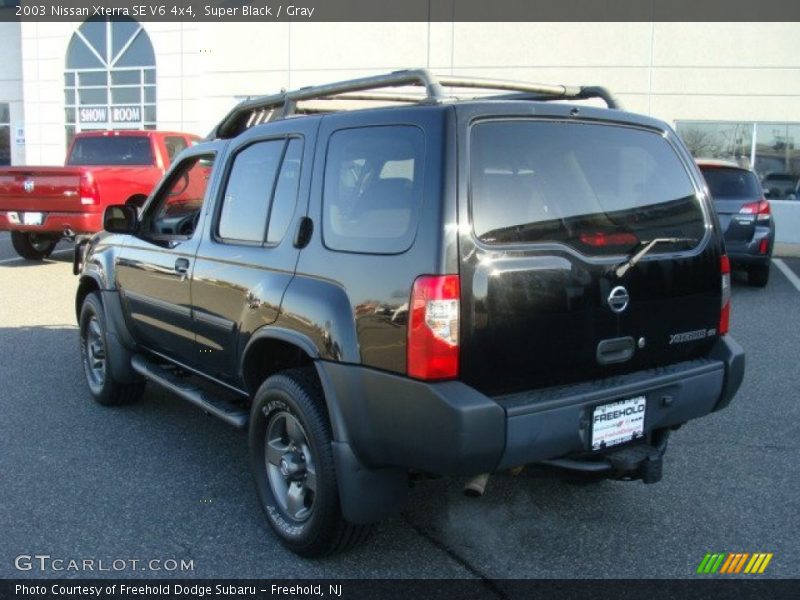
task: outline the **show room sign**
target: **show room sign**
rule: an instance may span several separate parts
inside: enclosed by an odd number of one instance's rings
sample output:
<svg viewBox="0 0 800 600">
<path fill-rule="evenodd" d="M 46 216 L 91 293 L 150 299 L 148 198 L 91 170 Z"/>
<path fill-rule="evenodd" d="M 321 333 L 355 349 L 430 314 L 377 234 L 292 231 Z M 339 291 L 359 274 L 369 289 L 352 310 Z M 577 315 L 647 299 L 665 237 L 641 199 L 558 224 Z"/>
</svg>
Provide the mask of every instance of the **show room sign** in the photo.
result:
<svg viewBox="0 0 800 600">
<path fill-rule="evenodd" d="M 110 120 L 109 117 L 109 107 L 101 107 L 81 108 L 79 112 L 79 122 L 83 124 L 110 123 L 141 123 L 141 108 L 137 106 L 126 106 L 122 107 L 110 107 Z"/>
</svg>

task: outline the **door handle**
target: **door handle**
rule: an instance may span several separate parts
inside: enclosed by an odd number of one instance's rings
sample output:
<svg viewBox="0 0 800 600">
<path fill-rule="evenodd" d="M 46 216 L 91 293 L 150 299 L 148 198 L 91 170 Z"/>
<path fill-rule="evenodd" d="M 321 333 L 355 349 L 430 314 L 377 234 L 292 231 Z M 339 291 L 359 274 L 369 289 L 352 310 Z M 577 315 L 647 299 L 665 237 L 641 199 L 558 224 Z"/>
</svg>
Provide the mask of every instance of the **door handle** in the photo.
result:
<svg viewBox="0 0 800 600">
<path fill-rule="evenodd" d="M 184 275 L 188 272 L 190 264 L 188 259 L 184 258 L 178 258 L 175 263 L 174 270 L 178 273 Z"/>
<path fill-rule="evenodd" d="M 596 358 L 598 363 L 602 365 L 609 365 L 628 361 L 632 358 L 635 350 L 635 343 L 633 338 L 629 336 L 625 337 L 603 340 L 598 344 L 596 352 Z"/>
</svg>

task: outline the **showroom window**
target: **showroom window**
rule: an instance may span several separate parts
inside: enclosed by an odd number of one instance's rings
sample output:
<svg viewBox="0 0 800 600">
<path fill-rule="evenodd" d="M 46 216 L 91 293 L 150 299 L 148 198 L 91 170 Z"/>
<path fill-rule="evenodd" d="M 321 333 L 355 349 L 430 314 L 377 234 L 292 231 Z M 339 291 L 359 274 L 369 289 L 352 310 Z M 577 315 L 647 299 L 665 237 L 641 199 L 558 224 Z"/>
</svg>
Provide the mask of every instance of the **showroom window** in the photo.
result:
<svg viewBox="0 0 800 600">
<path fill-rule="evenodd" d="M 718 122 L 678 121 L 677 130 L 695 158 L 712 158 L 728 160 L 748 168 L 753 168 L 770 194 L 771 199 L 783 199 L 797 196 L 797 185 L 800 178 L 800 123 L 772 122 Z"/>
<path fill-rule="evenodd" d="M 130 20 L 89 19 L 80 26 L 73 35 L 67 50 L 64 88 L 67 143 L 76 132 L 101 129 L 156 129 L 156 71 L 154 50 L 148 34 L 138 22 Z"/>
<path fill-rule="evenodd" d="M 10 127 L 9 103 L 0 103 L 0 166 L 9 166 L 11 163 L 11 158 Z"/>
</svg>

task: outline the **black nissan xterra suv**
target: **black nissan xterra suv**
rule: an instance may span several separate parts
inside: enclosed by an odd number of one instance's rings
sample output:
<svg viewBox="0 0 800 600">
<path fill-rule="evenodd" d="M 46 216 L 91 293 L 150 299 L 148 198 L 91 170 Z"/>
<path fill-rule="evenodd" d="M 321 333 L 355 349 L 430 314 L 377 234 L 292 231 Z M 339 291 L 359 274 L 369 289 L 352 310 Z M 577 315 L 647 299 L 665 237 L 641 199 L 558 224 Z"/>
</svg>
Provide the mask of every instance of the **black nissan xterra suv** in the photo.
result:
<svg viewBox="0 0 800 600">
<path fill-rule="evenodd" d="M 317 556 L 350 547 L 366 537 L 370 524 L 399 509 L 407 495 L 409 472 L 472 476 L 536 462 L 621 479 L 659 480 L 669 430 L 727 406 L 743 379 L 744 352 L 728 333 L 730 278 L 721 232 L 695 162 L 671 128 L 659 120 L 623 112 L 604 88 L 554 86 L 436 76 L 418 69 L 245 100 L 220 123 L 205 142 L 183 152 L 139 213 L 131 206 L 108 207 L 103 232 L 77 248 L 74 268 L 81 275 L 76 299 L 82 359 L 90 392 L 100 404 L 115 405 L 137 400 L 150 380 L 233 425 L 248 429 L 252 474 L 268 521 L 285 545 L 303 556 Z M 609 108 L 591 107 L 591 98 L 605 101 Z"/>
</svg>

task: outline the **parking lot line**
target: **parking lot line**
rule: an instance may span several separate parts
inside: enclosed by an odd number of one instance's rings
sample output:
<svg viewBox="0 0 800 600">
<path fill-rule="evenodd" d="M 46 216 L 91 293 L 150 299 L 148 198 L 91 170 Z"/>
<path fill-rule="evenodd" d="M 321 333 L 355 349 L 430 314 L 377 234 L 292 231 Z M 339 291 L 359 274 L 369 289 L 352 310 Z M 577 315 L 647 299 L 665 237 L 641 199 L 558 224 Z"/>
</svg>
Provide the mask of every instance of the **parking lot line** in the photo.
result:
<svg viewBox="0 0 800 600">
<path fill-rule="evenodd" d="M 5 259 L 0 260 L 0 264 L 15 262 L 19 261 L 23 261 L 27 259 L 20 257 Z M 57 255 L 74 252 L 71 248 L 55 251 L 50 255 Z"/>
<path fill-rule="evenodd" d="M 784 261 L 778 258 L 774 258 L 772 261 L 782 272 L 798 291 L 800 293 L 800 279 L 792 270 Z"/>
</svg>

